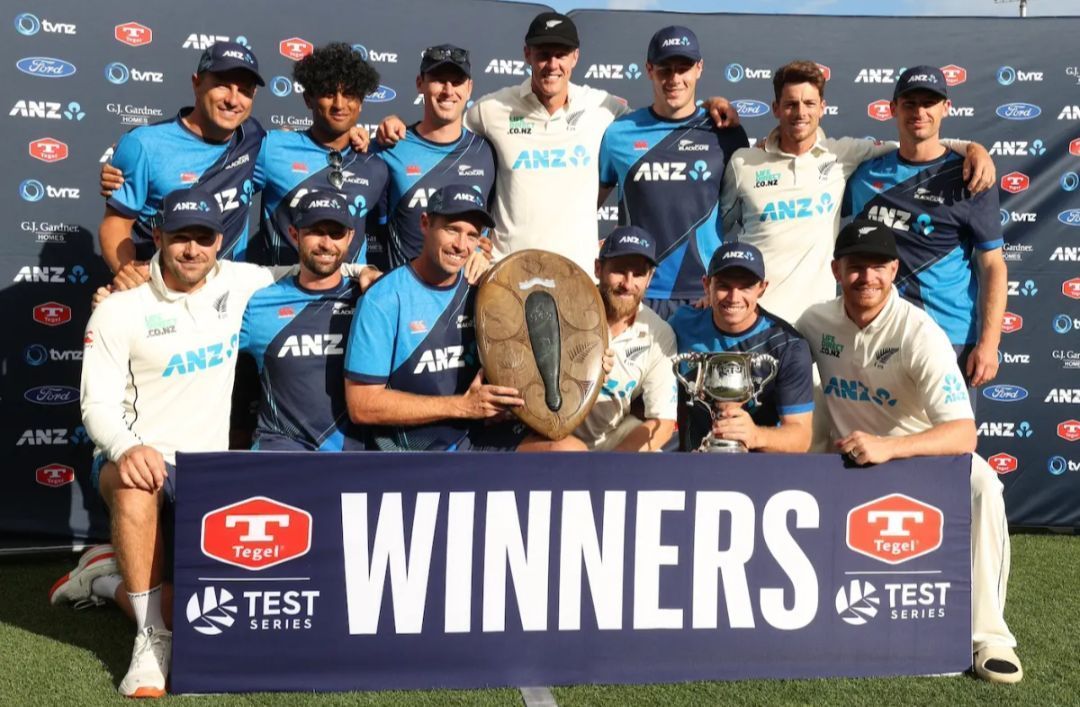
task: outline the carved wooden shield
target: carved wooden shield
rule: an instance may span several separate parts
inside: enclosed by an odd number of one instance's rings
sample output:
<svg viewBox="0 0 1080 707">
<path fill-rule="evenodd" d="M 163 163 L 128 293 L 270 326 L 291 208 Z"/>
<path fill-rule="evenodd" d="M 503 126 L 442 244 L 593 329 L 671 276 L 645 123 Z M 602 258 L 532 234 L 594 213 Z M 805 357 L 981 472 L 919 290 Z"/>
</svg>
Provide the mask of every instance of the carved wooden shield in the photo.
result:
<svg viewBox="0 0 1080 707">
<path fill-rule="evenodd" d="M 572 261 L 555 253 L 539 250 L 523 250 L 504 258 L 492 268 L 477 294 L 475 309 L 476 340 L 480 359 L 489 383 L 517 388 L 526 404 L 514 411 L 520 419 L 538 433 L 554 441 L 564 438 L 582 422 L 594 403 L 602 384 L 602 358 L 608 342 L 608 330 L 603 302 L 591 277 Z"/>
</svg>

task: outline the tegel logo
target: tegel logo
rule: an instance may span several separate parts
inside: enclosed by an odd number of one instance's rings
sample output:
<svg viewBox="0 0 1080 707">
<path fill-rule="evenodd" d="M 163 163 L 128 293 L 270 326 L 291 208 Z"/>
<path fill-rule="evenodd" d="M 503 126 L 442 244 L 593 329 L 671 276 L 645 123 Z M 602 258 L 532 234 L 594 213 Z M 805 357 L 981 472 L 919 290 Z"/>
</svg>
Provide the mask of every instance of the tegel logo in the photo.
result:
<svg viewBox="0 0 1080 707">
<path fill-rule="evenodd" d="M 853 508 L 847 515 L 847 543 L 849 548 L 855 552 L 889 564 L 899 564 L 929 554 L 941 546 L 943 531 L 943 515 L 940 509 L 902 494 L 890 494 L 873 500 Z"/>
<path fill-rule="evenodd" d="M 1002 318 L 1002 324 L 1001 329 L 1003 333 L 1013 333 L 1022 329 L 1023 327 L 1023 319 L 1021 315 L 1016 314 L 1009 312 L 1005 312 Z"/>
<path fill-rule="evenodd" d="M 990 466 L 997 474 L 1002 475 L 1016 471 L 1018 467 L 1018 459 L 1007 453 L 997 453 L 987 458 L 987 461 Z"/>
<path fill-rule="evenodd" d="M 135 47 L 143 46 L 151 43 L 153 38 L 153 32 L 150 28 L 137 22 L 128 22 L 114 26 L 114 38 L 119 42 Z"/>
<path fill-rule="evenodd" d="M 201 549 L 205 555 L 227 564 L 253 571 L 261 571 L 307 554 L 311 547 L 312 515 L 306 511 L 259 495 L 205 513 L 202 522 Z"/>
<path fill-rule="evenodd" d="M 1028 398 L 1028 391 L 1024 388 L 1019 386 L 1006 384 L 999 384 L 983 388 L 983 397 L 996 402 L 1016 402 Z"/>
<path fill-rule="evenodd" d="M 70 321 L 72 316 L 72 310 L 68 305 L 54 301 L 50 301 L 35 306 L 33 309 L 33 319 L 40 324 L 52 327 L 61 325 Z"/>
<path fill-rule="evenodd" d="M 185 608 L 186 617 L 188 622 L 196 632 L 210 636 L 219 635 L 235 623 L 238 610 L 236 605 L 233 601 L 234 597 L 228 590 L 223 588 L 205 587 L 201 594 L 197 592 L 190 597 Z"/>
<path fill-rule="evenodd" d="M 308 41 L 298 37 L 294 37 L 279 41 L 279 53 L 283 56 L 294 61 L 299 61 L 312 53 L 314 46 Z"/>
<path fill-rule="evenodd" d="M 883 99 L 869 103 L 867 107 L 867 115 L 872 119 L 884 122 L 892 119 L 892 112 L 890 102 Z"/>
<path fill-rule="evenodd" d="M 28 144 L 28 153 L 34 158 L 47 163 L 54 163 L 66 159 L 69 155 L 69 149 L 67 144 L 63 142 L 50 137 L 46 137 L 32 141 Z"/>
<path fill-rule="evenodd" d="M 1075 277 L 1068 280 L 1063 281 L 1061 291 L 1064 296 L 1074 299 L 1080 300 L 1080 277 Z"/>
<path fill-rule="evenodd" d="M 1056 427 L 1057 436 L 1069 442 L 1075 442 L 1080 440 L 1080 421 L 1073 419 L 1060 422 Z"/>
<path fill-rule="evenodd" d="M 1001 177 L 1000 184 L 1001 189 L 1009 193 L 1014 194 L 1022 192 L 1026 190 L 1030 187 L 1030 179 L 1027 174 L 1017 171 L 1013 171 Z"/>
<path fill-rule="evenodd" d="M 74 482 L 75 476 L 75 472 L 73 468 L 66 465 L 53 463 L 37 468 L 35 472 L 37 483 L 52 488 L 57 488 Z"/>
</svg>

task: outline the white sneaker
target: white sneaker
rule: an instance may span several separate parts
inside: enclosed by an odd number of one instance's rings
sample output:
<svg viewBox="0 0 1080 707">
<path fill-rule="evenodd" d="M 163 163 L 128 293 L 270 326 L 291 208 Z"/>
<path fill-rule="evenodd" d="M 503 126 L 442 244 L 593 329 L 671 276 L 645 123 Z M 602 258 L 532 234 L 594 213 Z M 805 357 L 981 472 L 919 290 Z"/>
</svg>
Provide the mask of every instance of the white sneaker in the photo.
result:
<svg viewBox="0 0 1080 707">
<path fill-rule="evenodd" d="M 117 573 L 118 567 L 113 546 L 109 544 L 93 546 L 81 556 L 75 568 L 55 582 L 49 591 L 49 600 L 52 605 L 67 602 L 87 606 L 86 602 L 97 604 L 101 603 L 92 596 L 91 586 L 94 579 L 105 575 Z"/>
<path fill-rule="evenodd" d="M 163 697 L 166 691 L 165 687 L 171 661 L 172 632 L 152 627 L 146 627 L 136 635 L 130 666 L 119 687 L 119 693 L 127 697 L 142 698 L 154 698 Z"/>
</svg>

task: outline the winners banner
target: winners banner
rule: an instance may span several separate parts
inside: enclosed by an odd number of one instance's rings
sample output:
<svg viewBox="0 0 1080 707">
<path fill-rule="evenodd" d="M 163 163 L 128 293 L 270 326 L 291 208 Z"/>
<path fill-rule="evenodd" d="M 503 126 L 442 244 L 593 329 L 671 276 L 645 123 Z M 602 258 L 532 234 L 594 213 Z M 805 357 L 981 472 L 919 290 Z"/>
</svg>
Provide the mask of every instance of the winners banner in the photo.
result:
<svg viewBox="0 0 1080 707">
<path fill-rule="evenodd" d="M 968 457 L 927 458 L 862 469 L 847 467 L 837 455 L 679 455 L 623 454 L 288 454 L 256 453 L 179 454 L 177 480 L 173 689 L 181 693 L 325 690 L 363 690 L 585 683 L 637 683 L 720 679 L 939 674 L 964 671 L 971 663 Z"/>
</svg>

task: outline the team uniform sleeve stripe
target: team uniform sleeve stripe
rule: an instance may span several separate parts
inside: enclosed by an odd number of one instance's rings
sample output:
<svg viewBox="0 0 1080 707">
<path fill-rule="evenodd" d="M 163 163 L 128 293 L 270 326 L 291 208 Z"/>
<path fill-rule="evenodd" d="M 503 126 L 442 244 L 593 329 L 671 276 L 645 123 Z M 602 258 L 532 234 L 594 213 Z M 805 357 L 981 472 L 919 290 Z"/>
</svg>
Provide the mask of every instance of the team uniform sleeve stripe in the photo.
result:
<svg viewBox="0 0 1080 707">
<path fill-rule="evenodd" d="M 814 402 L 804 404 L 787 406 L 778 406 L 778 411 L 781 416 L 801 414 L 812 412 L 814 409 Z"/>
<path fill-rule="evenodd" d="M 1003 237 L 992 241 L 982 242 L 975 242 L 974 245 L 978 250 L 987 251 L 1003 248 L 1004 242 Z"/>
<path fill-rule="evenodd" d="M 363 384 L 385 384 L 389 380 L 387 376 L 370 375 L 346 370 L 345 373 L 345 377 L 349 380 Z"/>
</svg>

